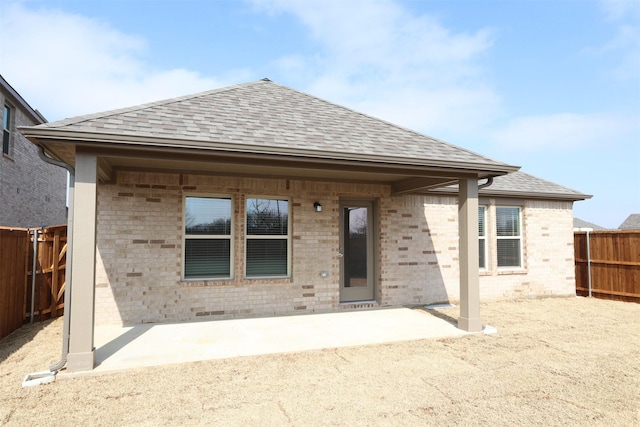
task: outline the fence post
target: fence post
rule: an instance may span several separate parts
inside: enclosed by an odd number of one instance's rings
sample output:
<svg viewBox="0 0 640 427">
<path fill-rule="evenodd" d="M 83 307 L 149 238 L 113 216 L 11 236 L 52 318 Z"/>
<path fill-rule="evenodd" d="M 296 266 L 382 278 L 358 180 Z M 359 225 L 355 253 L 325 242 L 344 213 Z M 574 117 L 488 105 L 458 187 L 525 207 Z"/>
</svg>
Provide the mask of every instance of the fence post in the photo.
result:
<svg viewBox="0 0 640 427">
<path fill-rule="evenodd" d="M 591 269 L 591 265 L 590 244 L 590 230 L 588 229 L 586 230 L 587 250 L 587 255 L 588 277 L 588 296 L 592 298 L 592 288 Z"/>
<path fill-rule="evenodd" d="M 38 236 L 39 230 L 37 229 L 33 229 L 33 252 L 32 273 L 31 294 L 30 317 L 30 323 L 33 323 L 34 319 L 35 292 L 36 273 L 37 259 L 38 240 Z"/>
</svg>

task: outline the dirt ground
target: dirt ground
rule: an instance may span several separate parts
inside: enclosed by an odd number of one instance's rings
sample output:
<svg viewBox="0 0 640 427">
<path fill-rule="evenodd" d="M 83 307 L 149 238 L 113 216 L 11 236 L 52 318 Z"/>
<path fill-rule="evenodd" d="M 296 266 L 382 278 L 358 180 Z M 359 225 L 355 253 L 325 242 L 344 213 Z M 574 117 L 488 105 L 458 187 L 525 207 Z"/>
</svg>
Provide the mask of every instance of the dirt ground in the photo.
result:
<svg viewBox="0 0 640 427">
<path fill-rule="evenodd" d="M 13 426 L 122 425 L 243 425 L 279 426 L 288 425 L 557 425 L 640 426 L 640 304 L 581 298 L 547 298 L 482 304 L 483 322 L 499 329 L 497 334 L 398 343 L 192 363 L 64 379 L 36 387 L 21 388 L 23 375 L 45 369 L 59 358 L 62 320 L 26 326 L 0 341 L 0 424 Z M 456 309 L 443 309 L 436 315 L 449 319 L 458 317 Z"/>
</svg>

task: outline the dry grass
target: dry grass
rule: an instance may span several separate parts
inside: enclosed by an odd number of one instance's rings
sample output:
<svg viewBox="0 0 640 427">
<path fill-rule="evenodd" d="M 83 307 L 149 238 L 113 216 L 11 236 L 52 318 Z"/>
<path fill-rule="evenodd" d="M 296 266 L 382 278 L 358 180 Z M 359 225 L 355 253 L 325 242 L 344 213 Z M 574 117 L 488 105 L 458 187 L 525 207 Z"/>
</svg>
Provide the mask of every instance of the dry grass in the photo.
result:
<svg viewBox="0 0 640 427">
<path fill-rule="evenodd" d="M 483 304 L 483 321 L 498 328 L 497 335 L 474 335 L 461 338 L 432 340 L 201 362 L 62 380 L 31 388 L 20 388 L 23 375 L 44 369 L 59 357 L 61 320 L 25 327 L 0 342 L 0 425 L 259 425 L 264 426 L 311 425 L 640 425 L 640 304 L 580 298 L 555 298 Z M 442 309 L 443 316 L 457 317 L 457 313 Z"/>
</svg>

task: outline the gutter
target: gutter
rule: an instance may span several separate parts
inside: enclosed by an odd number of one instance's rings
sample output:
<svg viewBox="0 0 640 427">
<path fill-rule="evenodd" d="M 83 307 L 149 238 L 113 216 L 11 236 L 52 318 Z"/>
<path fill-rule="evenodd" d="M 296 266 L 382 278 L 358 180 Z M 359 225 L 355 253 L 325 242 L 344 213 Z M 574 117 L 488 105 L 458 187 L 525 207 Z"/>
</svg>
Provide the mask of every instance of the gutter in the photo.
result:
<svg viewBox="0 0 640 427">
<path fill-rule="evenodd" d="M 490 189 L 478 195 L 481 197 L 510 198 L 525 199 L 550 200 L 567 201 L 580 201 L 593 198 L 592 195 L 577 193 L 562 193 L 540 192 L 517 191 L 497 190 L 492 190 Z M 457 194 L 455 190 L 442 188 L 429 190 L 428 193 L 434 195 L 451 196 Z M 479 190 L 487 186 L 484 184 L 479 185 Z"/>
<path fill-rule="evenodd" d="M 94 132 L 84 130 L 74 130 L 52 127 L 19 127 L 20 132 L 34 143 L 38 140 L 52 143 L 69 142 L 94 148 L 107 144 L 111 147 L 155 150 L 178 151 L 182 150 L 192 154 L 196 150 L 223 155 L 240 156 L 275 156 L 293 159 L 314 160 L 337 162 L 355 162 L 372 164 L 402 166 L 422 168 L 427 167 L 446 170 L 457 169 L 462 171 L 495 173 L 499 175 L 517 171 L 520 167 L 492 161 L 486 163 L 471 161 L 452 161 L 448 159 L 427 159 L 421 160 L 414 157 L 396 156 L 357 152 L 351 153 L 342 151 L 330 152 L 320 149 L 267 146 L 252 144 L 242 144 L 226 141 L 213 141 L 201 138 L 185 139 L 151 134 L 133 135 L 122 133 Z"/>
<path fill-rule="evenodd" d="M 64 293 L 63 332 L 63 337 L 61 357 L 58 362 L 50 366 L 48 371 L 42 371 L 26 375 L 22 384 L 25 387 L 47 383 L 53 381 L 58 371 L 66 365 L 69 348 L 70 324 L 70 314 L 72 279 L 73 239 L 74 205 L 75 169 L 67 163 L 57 160 L 47 156 L 42 146 L 38 146 L 38 154 L 43 161 L 49 164 L 65 168 L 69 173 L 69 206 L 67 222 L 66 289 Z"/>
</svg>

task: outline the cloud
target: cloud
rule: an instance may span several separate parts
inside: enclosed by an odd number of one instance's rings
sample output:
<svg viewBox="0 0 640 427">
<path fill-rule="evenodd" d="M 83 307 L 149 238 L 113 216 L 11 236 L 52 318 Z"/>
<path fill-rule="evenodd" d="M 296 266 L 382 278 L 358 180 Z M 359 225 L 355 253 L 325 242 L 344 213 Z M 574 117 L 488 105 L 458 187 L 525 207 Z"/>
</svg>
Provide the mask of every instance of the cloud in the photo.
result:
<svg viewBox="0 0 640 427">
<path fill-rule="evenodd" d="M 605 13 L 608 20 L 613 21 L 618 21 L 630 18 L 640 19 L 640 4 L 635 0 L 600 0 L 600 6 Z"/>
<path fill-rule="evenodd" d="M 297 76 L 304 76 L 304 90 L 336 102 L 408 127 L 434 134 L 445 130 L 470 133 L 494 119 L 500 109 L 500 98 L 486 78 L 482 62 L 484 56 L 494 43 L 492 30 L 484 28 L 468 33 L 451 31 L 429 15 L 414 15 L 395 2 L 386 0 L 323 1 L 269 0 L 251 0 L 252 4 L 259 10 L 272 14 L 289 14 L 303 24 L 318 47 L 317 53 L 308 56 L 292 55 L 278 59 L 275 63 L 283 74 L 295 81 Z"/>
<path fill-rule="evenodd" d="M 614 28 L 615 33 L 611 39 L 599 45 L 587 47 L 584 52 L 602 59 L 604 63 L 610 64 L 610 74 L 619 80 L 637 82 L 640 66 L 640 3 L 636 0 L 602 0 L 600 4 L 605 14 L 605 18 Z"/>
<path fill-rule="evenodd" d="M 573 151 L 598 147 L 609 147 L 613 148 L 621 141 L 627 141 L 634 135 L 640 135 L 640 126 L 634 118 L 619 114 L 581 114 L 561 113 L 561 114 L 529 116 L 514 119 L 503 128 L 492 133 L 490 137 L 497 146 L 508 151 L 516 151 L 535 152 L 548 150 L 559 151 Z"/>
<path fill-rule="evenodd" d="M 50 120 L 127 106 L 223 86 L 224 82 L 217 79 L 203 76 L 196 72 L 183 69 L 157 70 L 149 69 L 144 60 L 147 52 L 147 42 L 143 37 L 123 33 L 96 19 L 48 8 L 30 9 L 22 3 L 3 4 L 3 12 L 0 18 L 0 40 L 19 40 L 19 43 L 3 43 L 0 58 L 3 75 L 33 107 L 38 109 Z"/>
</svg>

